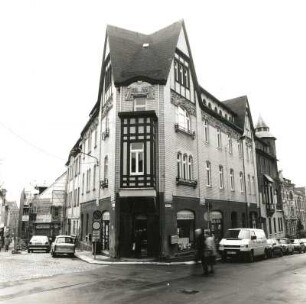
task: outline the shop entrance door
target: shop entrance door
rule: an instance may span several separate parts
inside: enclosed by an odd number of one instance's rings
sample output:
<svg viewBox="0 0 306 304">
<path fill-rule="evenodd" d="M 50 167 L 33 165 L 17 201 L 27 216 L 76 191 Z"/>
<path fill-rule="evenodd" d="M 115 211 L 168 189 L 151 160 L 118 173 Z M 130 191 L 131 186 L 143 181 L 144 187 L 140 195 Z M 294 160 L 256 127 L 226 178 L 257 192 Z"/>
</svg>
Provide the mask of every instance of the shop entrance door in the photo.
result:
<svg viewBox="0 0 306 304">
<path fill-rule="evenodd" d="M 133 232 L 134 244 L 133 248 L 134 250 L 134 256 L 139 258 L 148 256 L 148 250 L 147 223 L 148 223 L 147 218 L 145 215 L 135 215 L 134 220 L 134 234 Z"/>
</svg>

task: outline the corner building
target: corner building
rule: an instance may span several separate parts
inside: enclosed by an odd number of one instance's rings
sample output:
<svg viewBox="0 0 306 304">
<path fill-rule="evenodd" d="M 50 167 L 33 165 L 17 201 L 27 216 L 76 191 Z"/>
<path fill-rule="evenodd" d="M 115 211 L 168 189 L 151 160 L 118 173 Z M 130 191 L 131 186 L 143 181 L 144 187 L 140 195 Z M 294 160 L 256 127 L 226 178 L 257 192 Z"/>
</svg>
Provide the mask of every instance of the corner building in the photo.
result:
<svg viewBox="0 0 306 304">
<path fill-rule="evenodd" d="M 98 100 L 92 111 L 88 126 L 95 116 L 97 123 L 98 149 L 94 155 L 100 160 L 93 176 L 88 166 L 85 172 L 82 158 L 77 167 L 77 174 L 71 174 L 71 186 L 75 176 L 79 176 L 80 197 L 80 219 L 79 234 L 81 242 L 91 242 L 93 212 L 98 209 L 101 222 L 101 249 L 113 257 L 152 256 L 166 258 L 192 253 L 194 246 L 194 229 L 210 227 L 218 239 L 222 237 L 226 228 L 255 225 L 258 216 L 254 130 L 248 101 L 246 96 L 222 102 L 199 86 L 196 75 L 184 22 L 180 21 L 150 35 L 146 35 L 111 26 L 107 27 L 102 64 Z M 73 169 L 74 160 L 79 160 L 82 153 L 85 160 L 89 160 L 85 142 L 87 138 L 81 135 L 69 157 L 67 165 Z M 86 200 L 82 188 L 89 183 L 86 195 L 90 195 L 92 184 L 96 192 Z M 86 126 L 83 133 L 88 131 Z"/>
</svg>

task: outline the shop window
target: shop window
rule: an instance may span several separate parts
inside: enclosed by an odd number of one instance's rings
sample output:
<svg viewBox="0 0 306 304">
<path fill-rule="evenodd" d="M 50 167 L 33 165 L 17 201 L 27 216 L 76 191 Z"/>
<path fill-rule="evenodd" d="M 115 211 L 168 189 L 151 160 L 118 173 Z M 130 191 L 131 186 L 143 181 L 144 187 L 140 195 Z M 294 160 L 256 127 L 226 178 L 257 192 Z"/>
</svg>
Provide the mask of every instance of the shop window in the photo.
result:
<svg viewBox="0 0 306 304">
<path fill-rule="evenodd" d="M 194 232 L 195 228 L 194 219 L 194 214 L 192 211 L 186 210 L 182 210 L 177 213 L 177 234 L 179 238 L 178 243 L 178 247 L 180 251 L 188 250 L 194 247 Z"/>
<path fill-rule="evenodd" d="M 102 213 L 102 250 L 109 250 L 109 236 L 110 218 L 110 213 L 106 211 Z"/>
<path fill-rule="evenodd" d="M 237 228 L 237 214 L 236 212 L 232 212 L 231 215 L 231 228 Z"/>
</svg>

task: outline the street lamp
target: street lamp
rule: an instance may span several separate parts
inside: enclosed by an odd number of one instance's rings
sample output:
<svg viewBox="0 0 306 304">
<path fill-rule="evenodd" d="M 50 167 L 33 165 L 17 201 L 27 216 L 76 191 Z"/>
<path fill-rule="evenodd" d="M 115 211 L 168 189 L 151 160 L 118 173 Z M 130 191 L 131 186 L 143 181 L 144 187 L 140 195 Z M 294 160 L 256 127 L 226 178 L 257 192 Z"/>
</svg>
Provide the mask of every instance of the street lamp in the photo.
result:
<svg viewBox="0 0 306 304">
<path fill-rule="evenodd" d="M 71 154 L 75 156 L 75 155 L 79 154 L 83 154 L 88 156 L 89 157 L 94 158 L 96 161 L 97 166 L 99 166 L 99 162 L 98 158 L 89 154 L 82 152 L 80 148 L 78 147 L 76 148 L 74 148 L 71 150 Z"/>
</svg>

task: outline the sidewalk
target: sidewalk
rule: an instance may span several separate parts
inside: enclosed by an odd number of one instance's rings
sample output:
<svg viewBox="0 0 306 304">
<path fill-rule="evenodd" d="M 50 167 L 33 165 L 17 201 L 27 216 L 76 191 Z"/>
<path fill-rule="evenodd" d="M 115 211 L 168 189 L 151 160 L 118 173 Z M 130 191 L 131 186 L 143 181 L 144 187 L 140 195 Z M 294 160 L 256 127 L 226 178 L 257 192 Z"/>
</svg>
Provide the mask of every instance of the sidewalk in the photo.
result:
<svg viewBox="0 0 306 304">
<path fill-rule="evenodd" d="M 94 255 L 91 252 L 87 251 L 78 251 L 78 250 L 75 252 L 75 256 L 80 259 L 86 262 L 91 264 L 106 265 L 163 265 L 167 266 L 172 265 L 190 265 L 195 264 L 195 261 L 189 261 L 169 262 L 165 262 L 159 261 L 155 259 L 143 258 L 144 259 L 128 258 L 115 259 L 102 255 L 96 255 L 96 259 L 94 259 Z"/>
</svg>

